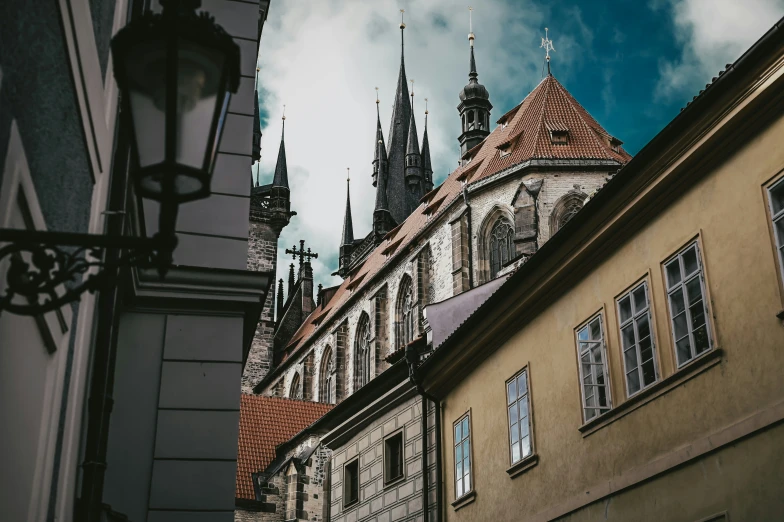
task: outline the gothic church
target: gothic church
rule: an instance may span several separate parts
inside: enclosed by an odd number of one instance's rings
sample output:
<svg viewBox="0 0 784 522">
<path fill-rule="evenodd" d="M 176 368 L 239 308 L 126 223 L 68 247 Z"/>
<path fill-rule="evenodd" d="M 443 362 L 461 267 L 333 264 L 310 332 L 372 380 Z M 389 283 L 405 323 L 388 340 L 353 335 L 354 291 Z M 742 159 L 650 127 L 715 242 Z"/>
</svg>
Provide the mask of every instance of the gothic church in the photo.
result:
<svg viewBox="0 0 784 522">
<path fill-rule="evenodd" d="M 337 273 L 345 280 L 339 286 L 317 289 L 315 299 L 310 258 L 314 256 L 302 246 L 286 251 L 300 257 L 298 271 L 290 265 L 285 300 L 283 279 L 268 295 L 242 379 L 243 392 L 336 404 L 352 394 L 403 356 L 404 347 L 429 329 L 423 309 L 509 273 L 545 244 L 617 170 L 631 159 L 619 140 L 607 133 L 550 73 L 520 103 L 502 115 L 491 130 L 490 92 L 480 83 L 474 53 L 474 34 L 469 34 L 469 80 L 459 93 L 458 113 L 462 132 L 458 138 L 461 149 L 461 163 L 438 187 L 434 187 L 425 110 L 421 145 L 413 112 L 413 93 L 409 93 L 404 62 L 405 24 L 401 23 L 401 60 L 390 127 L 385 141 L 379 116 L 370 178 L 376 192 L 371 231 L 367 236 L 355 239 L 349 193 L 347 197 Z M 272 184 L 252 188 L 248 270 L 275 269 L 278 235 L 296 213 L 291 210 L 283 134 Z"/>
</svg>

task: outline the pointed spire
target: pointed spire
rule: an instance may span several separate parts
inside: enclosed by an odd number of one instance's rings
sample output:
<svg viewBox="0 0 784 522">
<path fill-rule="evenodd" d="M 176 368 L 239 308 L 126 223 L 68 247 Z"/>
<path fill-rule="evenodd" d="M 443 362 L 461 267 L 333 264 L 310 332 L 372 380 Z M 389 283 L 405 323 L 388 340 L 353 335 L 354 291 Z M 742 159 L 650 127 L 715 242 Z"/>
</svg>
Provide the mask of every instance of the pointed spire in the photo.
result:
<svg viewBox="0 0 784 522">
<path fill-rule="evenodd" d="M 288 294 L 290 299 L 293 294 L 295 283 L 295 278 L 294 263 L 291 263 L 289 268 L 288 283 Z"/>
<path fill-rule="evenodd" d="M 378 145 L 378 143 L 384 144 L 383 132 L 381 127 L 379 107 L 378 88 L 376 86 L 377 124 L 376 138 L 374 145 L 373 176 L 373 187 L 377 186 L 380 164 L 380 159 L 381 150 Z M 384 146 L 383 149 L 384 161 L 386 161 L 386 150 Z"/>
<path fill-rule="evenodd" d="M 282 187 L 289 188 L 286 157 L 284 140 L 285 126 L 285 104 L 284 106 L 284 112 L 282 118 L 282 124 L 281 141 L 275 170 L 272 185 L 274 187 Z"/>
<path fill-rule="evenodd" d="M 409 123 L 408 140 L 406 151 L 406 156 L 414 154 L 419 155 L 420 153 L 418 142 L 418 138 L 416 129 L 415 118 L 413 114 L 414 96 L 414 92 L 413 88 L 414 80 L 410 80 L 412 85 L 410 97 L 411 97 L 411 115 Z M 409 166 L 408 160 L 405 165 Z"/>
<path fill-rule="evenodd" d="M 341 246 L 346 245 L 352 245 L 354 240 L 353 231 L 353 225 L 350 201 L 350 181 L 349 170 L 347 167 L 347 193 L 345 214 L 344 221 L 343 233 L 341 242 Z"/>
<path fill-rule="evenodd" d="M 280 278 L 278 284 L 277 307 L 277 317 L 279 322 L 283 314 L 284 298 L 283 292 L 284 290 L 283 284 L 284 282 L 282 278 Z"/>
<path fill-rule="evenodd" d="M 377 211 L 382 210 L 388 211 L 387 187 L 388 175 L 388 164 L 386 151 L 382 136 L 382 139 L 377 140 L 376 149 L 376 154 L 378 158 L 378 181 L 376 193 L 375 207 L 373 208 Z"/>
<path fill-rule="evenodd" d="M 422 159 L 422 166 L 424 177 L 424 192 L 426 193 L 432 190 L 433 186 L 432 175 L 432 169 L 427 128 L 428 116 L 429 112 L 427 108 L 427 98 L 425 98 L 426 107 L 425 114 L 425 120 L 423 138 L 421 153 Z"/>
</svg>

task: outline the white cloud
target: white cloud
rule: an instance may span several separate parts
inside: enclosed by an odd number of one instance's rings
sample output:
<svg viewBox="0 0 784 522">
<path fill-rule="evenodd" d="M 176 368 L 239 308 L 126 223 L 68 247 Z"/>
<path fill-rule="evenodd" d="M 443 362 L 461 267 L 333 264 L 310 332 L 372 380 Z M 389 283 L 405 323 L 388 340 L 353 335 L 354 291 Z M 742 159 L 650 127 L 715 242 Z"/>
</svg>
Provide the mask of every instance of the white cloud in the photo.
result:
<svg viewBox="0 0 784 522">
<path fill-rule="evenodd" d="M 429 137 L 437 184 L 456 166 L 459 149 L 458 93 L 468 80 L 468 15 L 465 0 L 433 0 L 417 2 L 403 0 L 343 1 L 288 0 L 275 3 L 263 31 L 260 50 L 261 82 L 269 94 L 262 102 L 271 116 L 262 140 L 261 183 L 270 182 L 279 146 L 282 105 L 286 104 L 286 145 L 293 209 L 298 213 L 281 235 L 278 277 L 286 278 L 291 257 L 281 253 L 302 238 L 320 257 L 314 262 L 315 282 L 330 286 L 341 280 L 328 274 L 335 269 L 344 213 L 346 167 L 351 167 L 351 190 L 355 237 L 364 237 L 370 230 L 374 198 L 371 180 L 376 114 L 374 87 L 379 87 L 381 123 L 386 141 L 400 61 L 399 7 L 405 7 L 406 76 L 415 79 L 415 112 L 420 141 L 424 127 L 424 98 L 429 98 Z M 517 0 L 476 2 L 474 13 L 477 65 L 480 81 L 489 88 L 496 118 L 512 107 L 499 104 L 501 98 L 521 100 L 540 79 L 543 54 L 538 48 L 546 21 L 542 8 Z M 568 76 L 569 61 L 579 59 L 578 52 L 569 52 L 554 70 L 562 77 Z M 560 39 L 553 31 L 549 32 L 559 50 L 579 47 L 575 40 Z"/>
<path fill-rule="evenodd" d="M 659 68 L 660 78 L 656 90 L 657 99 L 668 99 L 689 92 L 707 82 L 728 64 L 733 62 L 784 15 L 784 0 L 668 0 L 655 2 L 655 6 L 665 5 L 671 11 L 677 40 L 682 47 L 682 55 L 677 61 L 662 61 Z"/>
</svg>

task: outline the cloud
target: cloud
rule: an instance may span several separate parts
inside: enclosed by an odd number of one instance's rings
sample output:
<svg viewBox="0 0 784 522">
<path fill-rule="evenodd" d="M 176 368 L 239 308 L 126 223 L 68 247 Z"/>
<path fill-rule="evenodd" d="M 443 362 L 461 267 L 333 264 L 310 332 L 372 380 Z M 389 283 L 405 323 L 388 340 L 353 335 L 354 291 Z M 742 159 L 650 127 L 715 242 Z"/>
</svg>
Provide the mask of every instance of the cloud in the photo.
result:
<svg viewBox="0 0 784 522">
<path fill-rule="evenodd" d="M 428 128 L 436 183 L 441 182 L 456 165 L 459 149 L 458 91 L 468 82 L 468 15 L 465 0 L 430 0 L 426 3 L 401 0 L 346 1 L 289 0 L 275 3 L 264 28 L 260 48 L 261 83 L 264 88 L 263 110 L 270 118 L 263 128 L 262 159 L 258 169 L 262 183 L 270 183 L 280 138 L 282 105 L 286 104 L 286 144 L 293 209 L 298 214 L 283 231 L 279 243 L 278 277 L 286 277 L 291 257 L 283 254 L 284 249 L 302 239 L 320 256 L 313 264 L 316 282 L 329 286 L 341 282 L 330 274 L 337 269 L 337 257 L 345 206 L 346 168 L 351 167 L 351 192 L 355 237 L 363 237 L 370 231 L 375 190 L 371 184 L 373 151 L 376 123 L 375 87 L 379 87 L 381 120 L 386 140 L 400 61 L 399 8 L 405 8 L 405 60 L 407 77 L 415 80 L 415 112 L 420 141 L 424 127 L 424 98 L 429 98 Z M 525 0 L 498 1 L 478 4 L 473 16 L 479 78 L 490 90 L 494 116 L 500 116 L 523 98 L 540 79 L 543 54 L 538 47 L 547 17 L 547 8 Z M 566 52 L 557 71 L 561 78 L 569 77 L 570 63 L 578 57 Z M 561 39 L 551 31 L 556 47 L 575 48 L 581 44 L 574 37 Z M 580 28 L 582 37 L 592 36 L 575 9 L 572 23 Z"/>
<path fill-rule="evenodd" d="M 682 50 L 680 58 L 672 61 L 662 60 L 659 65 L 660 78 L 655 90 L 656 100 L 670 100 L 674 97 L 690 93 L 706 83 L 728 64 L 733 62 L 784 15 L 784 0 L 656 0 L 651 4 L 653 8 L 664 8 L 670 11 L 673 18 L 675 37 Z"/>
</svg>

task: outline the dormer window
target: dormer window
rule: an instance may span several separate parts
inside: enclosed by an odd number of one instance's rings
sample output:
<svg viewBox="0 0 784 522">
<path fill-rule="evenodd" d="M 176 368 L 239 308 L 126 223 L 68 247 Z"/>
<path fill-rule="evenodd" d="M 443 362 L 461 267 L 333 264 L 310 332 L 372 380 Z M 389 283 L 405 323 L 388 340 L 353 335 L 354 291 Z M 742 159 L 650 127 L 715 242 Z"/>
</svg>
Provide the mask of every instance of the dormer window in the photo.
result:
<svg viewBox="0 0 784 522">
<path fill-rule="evenodd" d="M 564 129 L 560 129 L 556 130 L 550 130 L 551 144 L 564 145 L 568 144 L 568 131 Z"/>
<path fill-rule="evenodd" d="M 610 139 L 610 144 L 611 148 L 614 152 L 619 153 L 621 152 L 621 146 L 623 142 L 618 139 L 614 137 Z"/>
<path fill-rule="evenodd" d="M 511 152 L 512 147 L 511 146 L 511 142 L 506 144 L 499 147 L 499 157 L 502 158 L 508 156 Z"/>
</svg>

